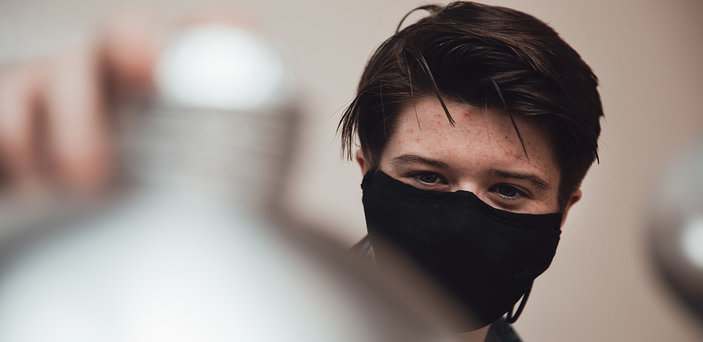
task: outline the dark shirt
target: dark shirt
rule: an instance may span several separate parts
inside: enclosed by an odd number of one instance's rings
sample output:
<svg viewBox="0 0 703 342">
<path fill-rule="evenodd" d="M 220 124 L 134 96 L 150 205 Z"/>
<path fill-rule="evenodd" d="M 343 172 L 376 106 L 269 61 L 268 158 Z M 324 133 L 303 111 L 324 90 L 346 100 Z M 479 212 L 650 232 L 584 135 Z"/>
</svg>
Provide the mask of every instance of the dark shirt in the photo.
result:
<svg viewBox="0 0 703 342">
<path fill-rule="evenodd" d="M 491 324 L 486 337 L 485 342 L 522 342 L 522 339 L 517 334 L 510 324 L 505 321 L 504 318 L 501 318 Z M 374 258 L 373 250 L 368 235 L 351 248 L 351 252 L 358 255 L 372 259 Z"/>
</svg>

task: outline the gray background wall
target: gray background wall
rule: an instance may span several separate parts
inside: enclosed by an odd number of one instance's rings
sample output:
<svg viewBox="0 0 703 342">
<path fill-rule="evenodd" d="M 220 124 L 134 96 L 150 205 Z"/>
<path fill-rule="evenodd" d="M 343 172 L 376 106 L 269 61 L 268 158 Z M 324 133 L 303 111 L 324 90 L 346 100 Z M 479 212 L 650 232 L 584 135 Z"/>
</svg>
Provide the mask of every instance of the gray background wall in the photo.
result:
<svg viewBox="0 0 703 342">
<path fill-rule="evenodd" d="M 588 62 L 600 78 L 606 117 L 601 138 L 600 165 L 594 166 L 583 185 L 584 199 L 571 211 L 555 261 L 549 271 L 539 279 L 517 328 L 525 341 L 700 341 L 703 329 L 683 313 L 654 276 L 645 249 L 647 208 L 663 166 L 685 146 L 701 138 L 703 131 L 703 68 L 699 66 L 703 58 L 703 2 L 697 0 L 655 1 L 609 1 L 507 0 L 488 2 L 524 10 L 551 24 Z M 284 195 L 288 207 L 302 220 L 314 222 L 350 245 L 365 234 L 359 183 L 362 176 L 356 165 L 341 159 L 335 129 L 343 107 L 350 101 L 363 66 L 373 49 L 392 32 L 405 11 L 425 2 L 412 0 L 298 1 L 258 1 L 233 0 L 224 5 L 246 13 L 286 46 L 299 77 L 304 113 L 303 130 L 288 190 Z M 22 1 L 0 0 L 0 57 L 5 62 L 51 50 L 94 33 L 93 28 L 115 7 L 104 1 L 66 1 L 59 4 L 45 0 Z M 166 18 L 174 18 L 194 4 L 150 1 L 145 5 Z"/>
</svg>

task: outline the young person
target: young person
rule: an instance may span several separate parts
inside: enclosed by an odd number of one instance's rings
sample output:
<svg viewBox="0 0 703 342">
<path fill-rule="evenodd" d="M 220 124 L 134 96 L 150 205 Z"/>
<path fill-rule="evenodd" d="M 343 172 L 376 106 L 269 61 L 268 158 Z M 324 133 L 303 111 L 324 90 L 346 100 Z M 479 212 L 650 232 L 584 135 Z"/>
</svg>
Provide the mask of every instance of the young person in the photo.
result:
<svg viewBox="0 0 703 342">
<path fill-rule="evenodd" d="M 365 174 L 363 184 L 364 204 L 373 254 L 380 268 L 387 267 L 387 253 L 381 241 L 386 239 L 406 254 L 478 318 L 459 327 L 463 331 L 477 329 L 492 341 L 512 333 L 499 317 L 508 312 L 507 321 L 514 321 L 521 312 L 535 278 L 548 267 L 555 252 L 561 226 L 570 208 L 580 199 L 579 184 L 596 157 L 602 111 L 595 77 L 589 67 L 550 27 L 530 16 L 513 10 L 458 1 L 446 6 L 423 6 L 431 15 L 393 35 L 376 51 L 364 71 L 356 97 L 340 121 L 344 149 L 351 158 L 355 138 L 361 145 L 355 156 Z M 48 145 L 76 147 L 45 151 L 58 166 L 50 179 L 89 192 L 109 178 L 109 137 L 101 105 L 108 80 L 124 87 L 141 86 L 150 82 L 152 55 L 143 40 L 123 38 L 96 48 L 87 48 L 53 62 L 47 74 L 45 64 L 7 70 L 0 76 L 0 124 L 3 180 L 20 189 L 34 188 L 43 172 L 34 172 L 32 125 L 34 102 L 42 103 L 53 118 L 69 118 L 65 125 L 50 121 L 48 131 L 55 133 Z"/>
<path fill-rule="evenodd" d="M 468 2 L 454 2 L 445 6 L 429 5 L 414 9 L 429 11 L 428 16 L 402 29 L 403 19 L 396 32 L 375 51 L 364 70 L 356 96 L 344 113 L 339 125 L 343 150 L 350 158 L 354 155 L 363 172 L 363 201 L 369 235 L 356 247 L 374 258 L 380 270 L 392 266 L 387 245 L 401 251 L 476 318 L 456 326 L 459 331 L 475 331 L 491 340 L 517 340 L 516 336 L 500 317 L 507 313 L 505 321 L 512 323 L 518 318 L 527 300 L 535 278 L 548 268 L 556 251 L 561 228 L 570 209 L 581 197 L 580 184 L 590 166 L 597 158 L 597 145 L 603 113 L 595 75 L 579 55 L 549 26 L 530 15 L 511 9 Z M 352 150 L 358 138 L 359 148 L 355 154 Z"/>
</svg>

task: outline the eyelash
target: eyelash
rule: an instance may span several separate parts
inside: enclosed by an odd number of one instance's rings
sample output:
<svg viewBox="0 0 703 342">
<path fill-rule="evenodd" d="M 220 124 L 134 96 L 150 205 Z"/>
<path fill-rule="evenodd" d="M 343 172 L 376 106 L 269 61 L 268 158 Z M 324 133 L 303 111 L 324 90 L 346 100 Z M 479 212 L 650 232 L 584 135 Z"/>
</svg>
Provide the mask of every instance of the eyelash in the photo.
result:
<svg viewBox="0 0 703 342">
<path fill-rule="evenodd" d="M 420 181 L 420 177 L 425 176 L 433 176 L 437 177 L 437 180 L 443 184 L 448 184 L 448 183 L 447 179 L 440 174 L 436 173 L 437 172 L 423 171 L 416 171 L 418 172 L 413 172 L 407 175 L 410 177 L 414 179 L 421 184 L 428 186 L 432 186 L 438 184 L 436 183 L 428 183 L 421 180 Z"/>
<path fill-rule="evenodd" d="M 511 201 L 516 200 L 522 198 L 530 198 L 530 195 L 524 191 L 521 190 L 517 187 L 509 184 L 501 183 L 499 184 L 494 185 L 488 190 L 496 192 L 501 199 Z M 500 191 L 501 187 L 505 187 L 510 188 L 511 191 L 515 191 L 516 195 L 513 197 L 506 196 L 500 193 Z"/>
</svg>

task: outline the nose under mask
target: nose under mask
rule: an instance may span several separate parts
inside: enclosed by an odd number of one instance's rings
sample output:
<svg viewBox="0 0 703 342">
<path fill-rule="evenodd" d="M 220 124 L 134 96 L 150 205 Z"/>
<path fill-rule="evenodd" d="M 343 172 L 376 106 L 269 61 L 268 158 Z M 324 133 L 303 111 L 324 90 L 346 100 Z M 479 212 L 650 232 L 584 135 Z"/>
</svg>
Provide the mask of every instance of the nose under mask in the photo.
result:
<svg viewBox="0 0 703 342">
<path fill-rule="evenodd" d="M 403 254 L 454 300 L 460 308 L 467 311 L 472 320 L 461 322 L 454 328 L 459 331 L 468 331 L 490 324 L 508 312 L 507 320 L 512 323 L 518 318 L 530 292 L 534 279 L 548 268 L 555 254 L 560 237 L 561 213 L 535 215 L 514 213 L 494 208 L 479 199 L 475 194 L 466 191 L 442 192 L 420 190 L 393 178 L 379 170 L 370 170 L 364 177 L 362 184 L 364 209 L 369 235 L 379 270 L 392 266 L 390 255 L 391 251 L 383 247 L 385 243 Z M 514 307 L 522 297 L 521 303 L 514 313 Z"/>
</svg>

